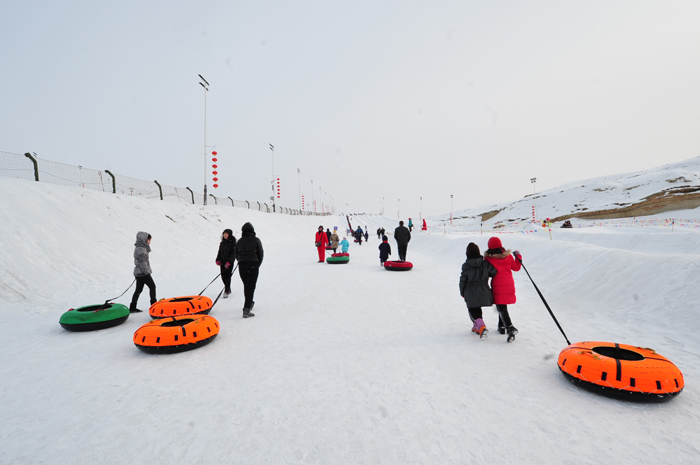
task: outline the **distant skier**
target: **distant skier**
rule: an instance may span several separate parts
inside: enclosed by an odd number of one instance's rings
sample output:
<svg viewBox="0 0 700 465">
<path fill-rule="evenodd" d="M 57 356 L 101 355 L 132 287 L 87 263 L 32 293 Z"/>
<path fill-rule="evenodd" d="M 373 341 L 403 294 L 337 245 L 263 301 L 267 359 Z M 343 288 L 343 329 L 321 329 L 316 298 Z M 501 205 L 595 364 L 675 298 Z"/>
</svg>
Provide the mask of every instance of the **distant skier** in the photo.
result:
<svg viewBox="0 0 700 465">
<path fill-rule="evenodd" d="M 492 306 L 494 302 L 493 294 L 488 282 L 489 278 L 493 278 L 497 275 L 497 271 L 495 267 L 481 256 L 479 248 L 475 243 L 471 242 L 466 249 L 466 253 L 467 259 L 462 266 L 461 274 L 459 283 L 460 289 L 460 294 L 464 299 L 467 306 L 470 318 L 473 323 L 472 332 L 477 333 L 482 339 L 486 336 L 488 331 L 483 320 L 482 306 Z"/>
<path fill-rule="evenodd" d="M 412 232 L 413 227 L 413 223 L 411 218 L 409 216 L 408 228 L 410 233 L 411 232 Z"/>
<path fill-rule="evenodd" d="M 488 242 L 488 250 L 484 253 L 484 258 L 495 267 L 498 272 L 491 282 L 494 302 L 499 314 L 498 330 L 500 334 L 508 333 L 508 342 L 513 342 L 518 331 L 512 324 L 507 305 L 516 303 L 515 287 L 512 272 L 520 270 L 522 257 L 519 251 L 512 252 L 518 258 L 516 259 L 511 255 L 511 251 L 503 248 L 501 241 L 498 237 L 491 237 Z"/>
<path fill-rule="evenodd" d="M 342 241 L 340 243 L 342 253 L 348 253 L 350 243 L 349 245 L 349 243 L 346 237 L 344 237 Z"/>
<path fill-rule="evenodd" d="M 225 286 L 224 294 L 224 298 L 228 298 L 231 293 L 231 278 L 233 270 L 233 266 L 235 261 L 236 245 L 236 240 L 231 229 L 225 229 L 222 234 L 218 252 L 216 258 L 216 263 L 220 268 L 221 274 L 221 278 Z"/>
<path fill-rule="evenodd" d="M 378 248 L 380 252 L 379 259 L 380 257 L 380 265 L 383 265 L 388 259 L 391 254 L 391 248 L 388 242 L 387 236 L 382 236 L 382 242 Z"/>
<path fill-rule="evenodd" d="M 239 274 L 244 286 L 244 297 L 243 318 L 247 318 L 256 316 L 251 312 L 255 304 L 253 300 L 260 267 L 264 257 L 264 253 L 261 241 L 256 235 L 253 225 L 248 222 L 241 227 L 242 235 L 236 244 L 236 258 L 239 263 Z"/>
<path fill-rule="evenodd" d="M 149 288 L 150 305 L 152 305 L 157 301 L 156 296 L 156 286 L 151 276 L 152 272 L 150 265 L 149 254 L 151 250 L 150 245 L 152 237 L 146 232 L 139 231 L 136 236 L 135 248 L 133 253 L 135 266 L 133 274 L 136 280 L 136 286 L 130 306 L 130 313 L 143 312 L 137 306 L 138 299 L 145 285 Z"/>
<path fill-rule="evenodd" d="M 325 263 L 325 248 L 328 244 L 328 238 L 326 234 L 323 230 L 323 226 L 322 225 L 318 227 L 318 230 L 315 236 L 315 246 L 318 252 L 318 263 Z"/>
<path fill-rule="evenodd" d="M 406 258 L 407 246 L 411 239 L 411 235 L 409 230 L 404 226 L 404 222 L 400 220 L 399 225 L 395 230 L 394 235 L 398 248 L 399 260 L 403 262 L 407 259 Z"/>
</svg>

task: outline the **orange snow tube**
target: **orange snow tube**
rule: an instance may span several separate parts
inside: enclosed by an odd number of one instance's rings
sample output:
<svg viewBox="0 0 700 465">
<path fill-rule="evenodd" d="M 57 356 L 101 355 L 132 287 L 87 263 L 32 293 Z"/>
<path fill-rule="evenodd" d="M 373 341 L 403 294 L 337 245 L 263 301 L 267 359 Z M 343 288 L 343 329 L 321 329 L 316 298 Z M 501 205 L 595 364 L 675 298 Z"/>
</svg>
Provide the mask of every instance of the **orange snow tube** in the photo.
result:
<svg viewBox="0 0 700 465">
<path fill-rule="evenodd" d="M 149 315 L 153 318 L 163 318 L 176 316 L 180 316 L 204 314 L 208 314 L 213 306 L 212 301 L 209 297 L 196 295 L 198 296 L 187 296 L 168 299 L 162 299 L 153 304 L 149 310 Z"/>
<path fill-rule="evenodd" d="M 149 353 L 163 354 L 181 352 L 198 348 L 211 342 L 219 333 L 219 324 L 215 318 L 207 315 L 193 315 L 191 316 L 180 316 L 154 320 L 141 326 L 135 333 L 133 339 L 134 344 L 142 351 Z"/>
<path fill-rule="evenodd" d="M 679 394 L 684 388 L 683 376 L 679 369 L 669 360 L 650 349 L 615 343 L 590 341 L 571 344 L 560 353 L 557 364 L 565 377 L 575 384 L 598 393 L 612 397 L 641 401 L 660 401 L 669 399 Z"/>
</svg>

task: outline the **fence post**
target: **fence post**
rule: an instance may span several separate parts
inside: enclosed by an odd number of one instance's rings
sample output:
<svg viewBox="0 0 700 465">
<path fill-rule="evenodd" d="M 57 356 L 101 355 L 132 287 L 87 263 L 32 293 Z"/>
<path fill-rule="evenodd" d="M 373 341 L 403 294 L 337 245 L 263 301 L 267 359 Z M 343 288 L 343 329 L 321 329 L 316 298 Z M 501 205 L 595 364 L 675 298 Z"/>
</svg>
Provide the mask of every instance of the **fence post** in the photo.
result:
<svg viewBox="0 0 700 465">
<path fill-rule="evenodd" d="M 113 194 L 116 194 L 116 182 L 115 177 L 109 170 L 105 170 L 106 173 L 109 174 L 112 179 Z"/>
<path fill-rule="evenodd" d="M 230 195 L 228 198 L 230 199 L 233 207 L 235 207 L 235 205 L 233 199 L 231 199 Z"/>
<path fill-rule="evenodd" d="M 194 195 L 192 190 L 188 187 L 185 188 L 189 191 L 190 191 L 192 198 L 192 204 L 195 204 Z"/>
<path fill-rule="evenodd" d="M 157 185 L 159 188 L 160 196 L 160 200 L 163 200 L 163 196 L 162 189 L 161 185 L 159 184 L 157 180 L 154 180 L 154 181 Z"/>
<path fill-rule="evenodd" d="M 35 181 L 39 182 L 39 178 L 38 163 L 36 159 L 29 153 L 25 153 L 24 155 L 32 161 L 34 166 Z"/>
<path fill-rule="evenodd" d="M 245 204 L 246 202 L 246 208 L 249 209 L 250 209 L 250 204 L 246 199 Z"/>
<path fill-rule="evenodd" d="M 258 204 L 258 211 L 261 211 L 261 203 L 258 201 L 255 202 Z"/>
<path fill-rule="evenodd" d="M 209 194 L 209 196 L 213 198 L 215 202 L 215 205 L 218 205 L 217 199 L 213 194 Z"/>
<path fill-rule="evenodd" d="M 269 208 L 267 204 L 265 203 L 262 204 L 265 205 L 266 211 L 268 214 L 269 212 Z"/>
</svg>

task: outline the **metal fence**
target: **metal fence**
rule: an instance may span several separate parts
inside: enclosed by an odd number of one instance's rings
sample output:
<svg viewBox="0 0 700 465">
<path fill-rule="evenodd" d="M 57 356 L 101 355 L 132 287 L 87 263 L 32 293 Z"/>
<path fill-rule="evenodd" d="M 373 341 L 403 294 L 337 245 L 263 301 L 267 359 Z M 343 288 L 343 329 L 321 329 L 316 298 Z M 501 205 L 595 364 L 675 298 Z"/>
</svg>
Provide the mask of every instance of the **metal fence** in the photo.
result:
<svg viewBox="0 0 700 465">
<path fill-rule="evenodd" d="M 24 155 L 0 151 L 0 175 L 24 180 L 50 183 L 74 187 L 78 187 L 110 193 L 138 196 L 147 199 L 179 202 L 203 205 L 203 194 L 192 191 L 189 187 L 182 188 L 165 185 L 156 181 L 145 181 L 112 173 L 108 170 L 101 171 L 82 167 L 64 164 L 40 158 L 35 154 L 25 153 Z M 230 197 L 219 197 L 209 194 L 207 204 L 222 205 L 273 213 L 272 206 L 266 203 L 244 200 L 235 200 Z M 319 213 L 299 210 L 276 206 L 274 213 L 279 213 L 292 215 L 327 216 L 331 213 Z"/>
</svg>

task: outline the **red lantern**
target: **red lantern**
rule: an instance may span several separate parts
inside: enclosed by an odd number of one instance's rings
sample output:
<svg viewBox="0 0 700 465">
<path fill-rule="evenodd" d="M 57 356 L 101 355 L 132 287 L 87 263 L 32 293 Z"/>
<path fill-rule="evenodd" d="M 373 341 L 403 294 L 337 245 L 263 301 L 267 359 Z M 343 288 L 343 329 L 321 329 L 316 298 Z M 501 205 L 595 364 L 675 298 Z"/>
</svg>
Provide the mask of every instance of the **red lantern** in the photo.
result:
<svg viewBox="0 0 700 465">
<path fill-rule="evenodd" d="M 213 176 L 214 175 L 217 175 L 219 173 L 216 171 L 212 171 Z"/>
<path fill-rule="evenodd" d="M 217 162 L 217 158 L 212 158 L 212 162 Z"/>
<path fill-rule="evenodd" d="M 212 155 L 217 155 L 217 152 L 216 151 L 212 151 Z"/>
<path fill-rule="evenodd" d="M 215 188 L 218 188 L 218 184 L 213 184 L 214 189 Z"/>
<path fill-rule="evenodd" d="M 217 182 L 219 180 L 217 179 L 219 178 L 215 177 L 214 176 L 213 181 Z"/>
<path fill-rule="evenodd" d="M 212 166 L 213 169 L 217 169 L 218 167 L 218 165 L 214 164 Z"/>
</svg>

